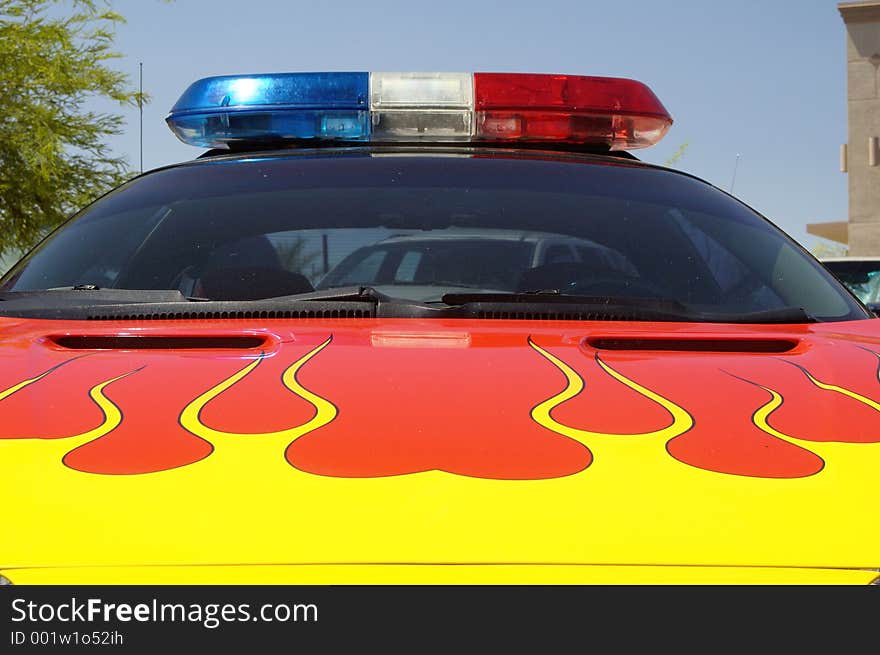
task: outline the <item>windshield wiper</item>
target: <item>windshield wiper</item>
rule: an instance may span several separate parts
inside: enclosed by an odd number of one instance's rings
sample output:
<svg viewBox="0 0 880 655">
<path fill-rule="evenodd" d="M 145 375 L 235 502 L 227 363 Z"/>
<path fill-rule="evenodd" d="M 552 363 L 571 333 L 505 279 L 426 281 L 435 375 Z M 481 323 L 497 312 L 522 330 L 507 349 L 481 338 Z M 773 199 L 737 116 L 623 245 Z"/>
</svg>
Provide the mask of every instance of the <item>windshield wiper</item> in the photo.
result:
<svg viewBox="0 0 880 655">
<path fill-rule="evenodd" d="M 373 307 L 363 309 L 371 316 L 435 318 L 520 318 L 570 320 L 610 320 L 777 324 L 811 323 L 818 320 L 802 309 L 793 307 L 749 313 L 723 313 L 706 312 L 671 299 L 601 296 L 582 296 L 563 294 L 553 290 L 519 293 L 449 293 L 442 296 L 445 307 L 390 297 L 369 286 L 347 286 L 257 300 L 237 301 L 220 301 L 203 298 L 188 298 L 177 290 L 145 290 L 74 288 L 11 292 L 0 292 L 0 300 L 4 300 L 2 316 L 57 318 L 90 318 L 99 306 L 101 317 L 166 314 L 186 314 L 234 316 L 254 312 L 298 312 L 297 306 L 309 306 L 308 312 L 363 311 L 350 308 L 350 304 L 369 304 Z"/>
<path fill-rule="evenodd" d="M 338 287 L 303 293 L 279 296 L 262 299 L 260 302 L 313 301 L 365 302 L 374 303 L 390 299 L 370 286 L 349 286 L 347 287 Z"/>
<path fill-rule="evenodd" d="M 389 318 L 439 318 L 444 314 L 444 310 L 431 307 L 426 303 L 387 295 L 370 286 L 350 286 L 325 289 L 312 292 L 269 298 L 259 302 L 264 305 L 286 307 L 300 302 L 309 303 L 337 303 L 341 304 L 356 303 L 368 303 L 372 305 L 371 311 L 377 316 Z"/>
<path fill-rule="evenodd" d="M 0 300 L 14 303 L 21 306 L 39 305 L 68 306 L 131 303 L 160 303 L 201 301 L 206 300 L 201 298 L 188 298 L 178 290 L 122 289 L 101 288 L 95 285 L 78 285 L 73 287 L 26 291 L 14 291 L 0 292 Z"/>
<path fill-rule="evenodd" d="M 4 293 L 8 301 L 0 304 L 0 316 L 8 317 L 100 320 L 129 319 L 256 318 L 307 318 L 372 317 L 376 315 L 379 303 L 385 296 L 368 287 L 347 287 L 264 299 L 242 300 L 217 300 L 205 298 L 188 299 L 178 291 L 98 290 L 52 290 L 37 292 Z"/>
<path fill-rule="evenodd" d="M 441 301 L 448 305 L 462 305 L 472 303 L 524 303 L 588 305 L 599 307 L 605 306 L 665 309 L 682 312 L 687 311 L 687 307 L 678 301 L 669 299 L 605 296 L 586 296 L 570 294 L 563 294 L 556 290 L 533 291 L 535 292 L 503 293 L 494 292 L 482 293 L 450 293 L 442 296 Z"/>
<path fill-rule="evenodd" d="M 701 311 L 672 299 L 621 297 L 595 297 L 561 294 L 553 292 L 447 294 L 442 297 L 442 302 L 474 314 L 496 311 L 544 313 L 551 314 L 582 314 L 592 320 L 600 320 L 607 316 L 609 320 L 643 320 L 755 324 L 791 324 L 816 322 L 818 320 L 801 308 L 788 307 L 766 311 L 743 313 L 722 313 Z"/>
<path fill-rule="evenodd" d="M 30 291 L 0 292 L 0 301 L 15 301 L 16 305 L 46 304 L 50 303 L 54 306 L 66 306 L 116 304 L 138 304 L 188 302 L 230 302 L 229 300 L 221 301 L 210 298 L 185 296 L 178 290 L 150 290 L 101 288 L 95 285 L 85 284 L 72 287 Z M 371 287 L 352 286 L 252 300 L 235 300 L 231 302 L 263 302 L 316 301 L 363 302 L 375 303 L 387 298 Z"/>
</svg>

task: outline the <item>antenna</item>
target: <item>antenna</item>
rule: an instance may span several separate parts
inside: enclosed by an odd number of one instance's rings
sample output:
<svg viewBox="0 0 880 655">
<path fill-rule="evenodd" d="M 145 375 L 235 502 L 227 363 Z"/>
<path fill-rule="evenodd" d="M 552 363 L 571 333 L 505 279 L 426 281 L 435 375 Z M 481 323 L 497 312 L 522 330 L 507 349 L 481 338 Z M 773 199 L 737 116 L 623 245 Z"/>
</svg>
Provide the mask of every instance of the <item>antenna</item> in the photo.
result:
<svg viewBox="0 0 880 655">
<path fill-rule="evenodd" d="M 735 185 L 736 176 L 738 165 L 740 158 L 740 154 L 737 152 L 734 166 L 732 178 L 729 189 L 729 193 L 733 194 L 734 183 Z"/>
<path fill-rule="evenodd" d="M 140 173 L 144 173 L 143 160 L 143 62 L 139 62 L 139 91 L 138 102 L 139 110 L 140 132 Z"/>
</svg>

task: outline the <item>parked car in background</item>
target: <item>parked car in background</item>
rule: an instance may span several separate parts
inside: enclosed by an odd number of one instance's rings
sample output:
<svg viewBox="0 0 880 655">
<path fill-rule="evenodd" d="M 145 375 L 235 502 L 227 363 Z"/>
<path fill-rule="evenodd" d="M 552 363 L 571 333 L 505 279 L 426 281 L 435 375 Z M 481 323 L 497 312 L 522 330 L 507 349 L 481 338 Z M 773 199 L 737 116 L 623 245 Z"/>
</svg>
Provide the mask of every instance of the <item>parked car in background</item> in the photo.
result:
<svg viewBox="0 0 880 655">
<path fill-rule="evenodd" d="M 355 250 L 325 275 L 316 288 L 321 289 L 350 285 L 368 285 L 383 293 L 423 302 L 439 301 L 443 292 L 448 293 L 475 289 L 506 292 L 568 291 L 575 281 L 567 279 L 561 290 L 557 279 L 548 277 L 548 272 L 570 265 L 594 272 L 598 270 L 613 271 L 635 280 L 640 276 L 631 262 L 620 252 L 591 240 L 574 238 L 568 235 L 537 231 L 459 228 L 447 228 L 429 231 L 419 230 L 409 234 L 398 234 L 368 246 Z"/>
<path fill-rule="evenodd" d="M 834 257 L 832 258 L 822 258 L 822 263 L 860 300 L 876 313 L 880 310 L 880 257 Z"/>
</svg>

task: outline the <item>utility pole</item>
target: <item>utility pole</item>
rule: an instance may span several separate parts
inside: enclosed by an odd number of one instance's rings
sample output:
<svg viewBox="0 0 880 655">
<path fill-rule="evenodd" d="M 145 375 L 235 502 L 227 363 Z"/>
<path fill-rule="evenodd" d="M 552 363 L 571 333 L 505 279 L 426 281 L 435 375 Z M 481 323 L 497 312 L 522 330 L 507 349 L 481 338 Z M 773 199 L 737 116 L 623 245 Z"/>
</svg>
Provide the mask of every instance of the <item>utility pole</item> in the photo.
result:
<svg viewBox="0 0 880 655">
<path fill-rule="evenodd" d="M 734 166 L 732 178 L 731 183 L 729 189 L 729 193 L 733 193 L 734 186 L 735 182 L 738 165 L 740 159 L 740 155 L 741 154 L 737 153 Z"/>
<path fill-rule="evenodd" d="M 143 62 L 139 62 L 139 90 L 138 103 L 139 107 L 140 137 L 140 173 L 144 173 L 143 158 Z"/>
</svg>

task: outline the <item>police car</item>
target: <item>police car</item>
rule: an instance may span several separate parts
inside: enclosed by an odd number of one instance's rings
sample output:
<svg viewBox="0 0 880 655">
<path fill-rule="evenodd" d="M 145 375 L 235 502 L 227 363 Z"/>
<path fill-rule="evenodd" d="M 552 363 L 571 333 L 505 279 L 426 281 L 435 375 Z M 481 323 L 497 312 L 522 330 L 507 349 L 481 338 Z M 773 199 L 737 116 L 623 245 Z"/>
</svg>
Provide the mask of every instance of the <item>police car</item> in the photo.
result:
<svg viewBox="0 0 880 655">
<path fill-rule="evenodd" d="M 880 325 L 820 264 L 770 222 L 733 197 L 691 175 L 642 162 L 630 153 L 660 141 L 673 119 L 646 85 L 632 80 L 567 75 L 337 72 L 229 76 L 200 80 L 186 90 L 166 120 L 178 138 L 208 150 L 192 161 L 147 172 L 100 199 L 51 234 L 0 280 L 0 487 L 6 536 L 0 541 L 0 575 L 14 583 L 867 583 L 880 576 L 877 469 L 880 465 Z M 536 255 L 538 246 L 562 246 L 558 256 Z"/>
</svg>

